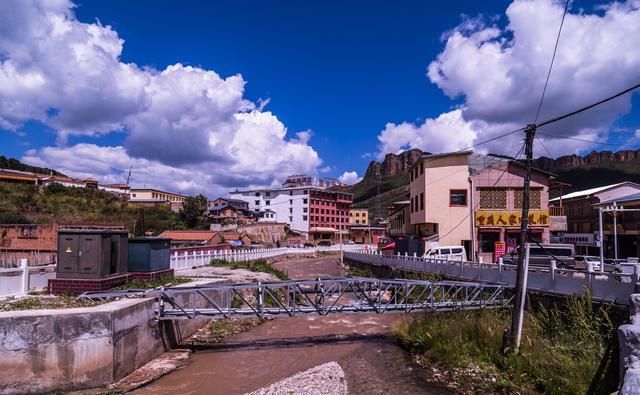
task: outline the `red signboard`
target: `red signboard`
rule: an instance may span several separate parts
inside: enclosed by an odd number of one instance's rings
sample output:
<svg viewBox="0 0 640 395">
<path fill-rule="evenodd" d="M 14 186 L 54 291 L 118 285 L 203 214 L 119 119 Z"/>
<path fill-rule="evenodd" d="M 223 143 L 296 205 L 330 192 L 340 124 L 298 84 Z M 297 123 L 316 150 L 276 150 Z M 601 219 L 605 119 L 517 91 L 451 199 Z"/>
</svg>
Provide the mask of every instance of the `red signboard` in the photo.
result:
<svg viewBox="0 0 640 395">
<path fill-rule="evenodd" d="M 496 261 L 501 257 L 505 255 L 506 253 L 506 242 L 496 241 L 494 245 L 494 257 Z"/>
</svg>

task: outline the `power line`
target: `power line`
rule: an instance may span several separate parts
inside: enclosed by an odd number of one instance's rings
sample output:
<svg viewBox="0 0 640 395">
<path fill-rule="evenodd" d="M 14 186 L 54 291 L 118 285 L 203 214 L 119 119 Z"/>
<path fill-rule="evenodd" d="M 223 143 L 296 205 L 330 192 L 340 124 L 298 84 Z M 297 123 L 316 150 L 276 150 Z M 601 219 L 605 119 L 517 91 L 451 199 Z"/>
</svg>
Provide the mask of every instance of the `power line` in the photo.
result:
<svg viewBox="0 0 640 395">
<path fill-rule="evenodd" d="M 636 145 L 631 144 L 617 143 L 619 144 L 613 143 L 608 143 L 592 140 L 578 138 L 566 136 L 558 136 L 548 133 L 538 132 L 538 134 L 553 138 L 556 138 L 565 139 L 600 145 L 606 146 L 627 147 L 636 147 Z"/>
<path fill-rule="evenodd" d="M 467 220 L 475 211 L 480 205 L 480 200 L 461 221 L 448 232 L 440 238 L 444 238 L 450 234 Z M 505 175 L 509 168 L 509 163 L 507 162 L 504 170 L 491 187 L 495 187 L 502 178 Z M 521 154 L 525 147 L 523 144 L 520 149 L 516 154 L 514 158 Z"/>
<path fill-rule="evenodd" d="M 551 159 L 553 156 L 547 148 L 546 146 L 540 138 L 536 136 L 537 137 L 535 137 L 546 152 L 549 156 Z"/>
<path fill-rule="evenodd" d="M 565 18 L 568 8 L 570 0 L 566 0 L 561 22 L 557 35 L 556 39 L 553 53 L 551 61 L 546 78 L 542 94 L 537 110 L 534 122 L 533 121 L 534 125 L 537 122 L 542 106 L 553 66 L 556 55 L 560 37 Z"/>
<path fill-rule="evenodd" d="M 559 121 L 578 114 L 605 103 L 632 91 L 636 89 L 640 88 L 640 83 L 630 87 L 611 96 L 604 99 L 581 108 L 577 110 L 571 112 L 548 120 L 540 123 L 536 125 L 536 129 Z"/>
</svg>

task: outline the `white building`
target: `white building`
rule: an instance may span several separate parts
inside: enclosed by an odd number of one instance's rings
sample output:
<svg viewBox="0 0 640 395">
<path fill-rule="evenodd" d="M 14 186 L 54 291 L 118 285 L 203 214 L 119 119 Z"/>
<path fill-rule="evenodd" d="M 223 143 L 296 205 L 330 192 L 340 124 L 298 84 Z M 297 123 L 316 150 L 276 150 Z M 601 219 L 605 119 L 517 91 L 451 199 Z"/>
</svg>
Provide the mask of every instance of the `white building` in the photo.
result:
<svg viewBox="0 0 640 395">
<path fill-rule="evenodd" d="M 249 205 L 249 210 L 260 212 L 270 210 L 274 213 L 269 220 L 275 222 L 286 223 L 290 225 L 291 230 L 307 235 L 309 230 L 309 191 L 310 187 L 306 186 L 293 187 L 272 188 L 238 191 L 234 191 L 229 194 L 231 198 L 246 201 Z"/>
</svg>

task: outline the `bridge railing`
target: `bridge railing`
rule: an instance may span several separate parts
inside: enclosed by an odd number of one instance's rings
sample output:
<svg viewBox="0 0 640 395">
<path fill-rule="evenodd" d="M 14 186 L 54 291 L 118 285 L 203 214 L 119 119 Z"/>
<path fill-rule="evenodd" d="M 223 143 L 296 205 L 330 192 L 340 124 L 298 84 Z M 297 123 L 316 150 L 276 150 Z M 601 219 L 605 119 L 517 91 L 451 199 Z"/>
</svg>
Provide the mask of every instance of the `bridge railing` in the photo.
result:
<svg viewBox="0 0 640 395">
<path fill-rule="evenodd" d="M 325 247 L 289 247 L 254 249 L 243 249 L 228 251 L 198 251 L 186 252 L 180 256 L 177 252 L 173 253 L 170 259 L 170 267 L 175 270 L 180 270 L 209 265 L 212 260 L 220 260 L 232 263 L 235 262 L 244 262 L 287 255 L 306 254 L 312 254 L 318 252 L 336 252 L 340 250 L 339 244 Z M 342 246 L 344 252 L 353 251 L 362 249 L 362 245 L 352 245 L 346 244 Z M 375 250 L 375 247 L 369 247 L 369 250 Z"/>
<path fill-rule="evenodd" d="M 640 265 L 628 265 L 629 272 L 617 273 L 604 273 L 593 271 L 584 271 L 569 269 L 559 269 L 553 265 L 549 267 L 530 267 L 528 271 L 528 279 L 527 284 L 529 290 L 545 293 L 564 295 L 583 294 L 585 289 L 589 289 L 594 300 L 627 305 L 630 295 L 636 291 L 636 285 L 640 280 Z M 403 255 L 383 255 L 377 252 L 359 250 L 355 252 L 346 252 L 344 258 L 373 265 L 391 267 L 418 272 L 431 273 L 438 273 L 450 278 L 454 278 L 463 280 L 514 285 L 516 278 L 516 266 L 499 263 L 482 263 L 451 259 L 440 259 Z"/>
<path fill-rule="evenodd" d="M 20 259 L 20 267 L 16 268 L 0 268 L 0 297 L 17 296 L 22 296 L 27 294 L 31 291 L 37 291 L 48 288 L 48 279 L 55 278 L 55 264 L 34 266 L 28 266 L 28 259 Z"/>
</svg>

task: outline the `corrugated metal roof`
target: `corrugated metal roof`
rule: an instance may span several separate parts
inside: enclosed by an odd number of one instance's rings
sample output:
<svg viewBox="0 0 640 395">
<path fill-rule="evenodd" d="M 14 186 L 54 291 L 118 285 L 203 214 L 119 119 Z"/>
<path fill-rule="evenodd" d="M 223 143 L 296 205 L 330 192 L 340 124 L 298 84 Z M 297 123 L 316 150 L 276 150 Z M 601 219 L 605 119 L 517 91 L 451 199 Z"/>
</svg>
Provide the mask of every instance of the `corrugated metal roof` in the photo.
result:
<svg viewBox="0 0 640 395">
<path fill-rule="evenodd" d="M 624 196 L 619 198 L 613 199 L 608 200 L 600 203 L 600 205 L 611 204 L 615 202 L 616 203 L 620 203 L 632 201 L 640 200 L 640 193 L 635 193 L 633 194 Z"/>
<path fill-rule="evenodd" d="M 162 237 L 169 238 L 176 240 L 208 240 L 215 236 L 219 232 L 211 231 L 205 231 L 183 230 L 169 230 L 161 233 L 158 237 Z"/>
<path fill-rule="evenodd" d="M 630 184 L 637 185 L 637 184 L 626 181 L 624 182 L 598 187 L 585 190 L 573 192 L 566 195 L 564 195 L 560 198 L 560 197 L 548 200 L 551 202 L 556 201 L 560 201 L 561 198 L 564 200 L 569 199 L 580 197 L 587 196 L 600 192 L 620 186 L 626 184 Z"/>
</svg>

